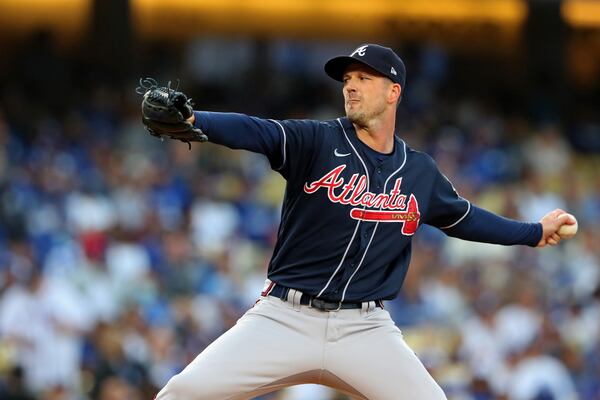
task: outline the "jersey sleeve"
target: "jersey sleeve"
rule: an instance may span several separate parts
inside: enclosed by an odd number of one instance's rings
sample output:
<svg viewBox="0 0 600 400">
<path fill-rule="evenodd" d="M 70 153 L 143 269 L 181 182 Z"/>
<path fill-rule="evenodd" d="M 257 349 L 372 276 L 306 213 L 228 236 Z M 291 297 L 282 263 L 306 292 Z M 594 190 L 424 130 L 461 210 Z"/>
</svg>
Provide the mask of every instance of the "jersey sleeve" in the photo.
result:
<svg viewBox="0 0 600 400">
<path fill-rule="evenodd" d="M 439 171 L 432 159 L 431 161 L 435 167 L 435 176 L 428 211 L 425 222 L 442 230 L 446 235 L 465 240 L 502 245 L 526 245 L 534 247 L 539 243 L 542 235 L 542 228 L 540 223 L 527 223 L 505 218 L 473 205 L 468 201 L 460 196 L 446 176 Z"/>
<path fill-rule="evenodd" d="M 541 239 L 543 230 L 541 223 L 530 223 L 517 221 L 500 216 L 478 207 L 473 204 L 466 218 L 458 224 L 443 230 L 447 235 L 465 240 L 502 245 L 527 245 L 533 247 L 537 246 Z"/>
<path fill-rule="evenodd" d="M 277 171 L 287 180 L 298 178 L 303 175 L 314 159 L 316 151 L 322 138 L 319 132 L 319 122 L 310 120 L 279 120 L 264 119 L 237 113 L 226 113 L 199 111 L 195 111 L 195 126 L 200 128 L 207 136 L 210 142 L 234 149 L 243 149 L 266 155 L 273 170 Z"/>
<path fill-rule="evenodd" d="M 429 204 L 426 216 L 425 223 L 441 229 L 448 229 L 458 224 L 466 217 L 470 210 L 471 206 L 470 202 L 460 196 L 452 184 L 445 175 L 441 173 L 432 159 L 430 159 L 434 169 L 433 174 L 433 182 Z"/>
</svg>

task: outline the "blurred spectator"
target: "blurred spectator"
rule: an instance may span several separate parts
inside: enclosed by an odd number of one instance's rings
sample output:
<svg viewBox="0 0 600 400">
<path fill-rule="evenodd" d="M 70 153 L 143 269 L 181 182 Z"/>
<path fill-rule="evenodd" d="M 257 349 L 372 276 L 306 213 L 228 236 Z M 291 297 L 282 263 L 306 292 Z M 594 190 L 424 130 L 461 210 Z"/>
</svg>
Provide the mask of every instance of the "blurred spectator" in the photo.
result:
<svg viewBox="0 0 600 400">
<path fill-rule="evenodd" d="M 0 305 L 0 331 L 4 339 L 13 346 L 17 358 L 16 362 L 24 368 L 27 386 L 37 392 L 48 390 L 56 386 L 62 386 L 73 392 L 80 390 L 79 370 L 80 368 L 82 336 L 90 326 L 90 320 L 81 297 L 77 293 L 66 281 L 45 278 L 39 270 L 33 268 L 24 286 L 14 285 L 5 292 Z"/>
<path fill-rule="evenodd" d="M 529 221 L 538 221 L 545 215 L 548 209 L 566 209 L 565 202 L 556 194 L 551 192 L 544 186 L 543 175 L 533 172 L 526 176 L 526 186 L 521 194 L 519 204 L 519 211 L 521 219 Z"/>
<path fill-rule="evenodd" d="M 0 387 L 0 398 L 7 400 L 34 400 L 33 396 L 30 392 L 24 379 L 24 373 L 23 368 L 19 366 L 15 366 L 7 373 L 5 381 L 3 383 Z"/>
<path fill-rule="evenodd" d="M 100 398 L 103 396 L 110 396 L 113 392 L 118 393 L 126 389 L 126 385 L 119 384 L 121 379 L 132 384 L 139 388 L 143 388 L 147 383 L 147 371 L 143 365 L 125 357 L 123 346 L 123 341 L 119 327 L 102 324 L 97 326 L 93 334 L 94 346 L 96 353 L 92 371 L 94 378 L 93 386 L 91 392 L 92 398 Z"/>
<path fill-rule="evenodd" d="M 515 302 L 507 304 L 499 309 L 494 319 L 494 325 L 498 340 L 503 353 L 506 355 L 522 351 L 536 338 L 541 328 L 542 318 L 541 313 L 543 309 L 543 305 L 539 300 L 539 296 L 535 286 L 532 282 L 520 281 L 513 290 L 517 293 L 514 294 Z"/>
<path fill-rule="evenodd" d="M 512 362 L 513 364 L 506 388 L 509 399 L 513 400 L 557 399 L 566 400 L 577 399 L 574 384 L 565 365 L 561 363 L 558 359 L 544 353 L 539 341 L 534 341 L 523 354 L 515 358 Z"/>
<path fill-rule="evenodd" d="M 197 247 L 209 253 L 218 253 L 225 249 L 227 241 L 231 240 L 239 225 L 239 216 L 234 206 L 228 202 L 220 201 L 215 199 L 205 198 L 195 202 L 191 211 L 191 222 L 194 241 Z M 235 185 L 236 181 L 230 182 L 228 181 L 222 185 Z"/>
<path fill-rule="evenodd" d="M 540 128 L 536 134 L 532 135 L 529 141 L 524 147 L 525 152 L 524 155 L 525 159 L 535 174 L 542 176 L 557 177 L 562 176 L 564 171 L 570 166 L 571 153 L 568 145 L 560 131 L 560 128 L 554 124 L 548 124 Z"/>
<path fill-rule="evenodd" d="M 495 326 L 495 320 L 498 308 L 498 300 L 495 294 L 487 292 L 481 295 L 476 301 L 474 308 L 475 314 L 470 317 L 461 327 L 462 344 L 460 352 L 462 357 L 473 371 L 476 371 L 477 376 L 492 381 L 497 377 L 498 372 L 505 369 L 502 343 Z"/>
<path fill-rule="evenodd" d="M 98 400 L 140 400 L 143 398 L 137 389 L 125 381 L 115 377 L 111 377 L 102 382 L 98 398 Z"/>
</svg>

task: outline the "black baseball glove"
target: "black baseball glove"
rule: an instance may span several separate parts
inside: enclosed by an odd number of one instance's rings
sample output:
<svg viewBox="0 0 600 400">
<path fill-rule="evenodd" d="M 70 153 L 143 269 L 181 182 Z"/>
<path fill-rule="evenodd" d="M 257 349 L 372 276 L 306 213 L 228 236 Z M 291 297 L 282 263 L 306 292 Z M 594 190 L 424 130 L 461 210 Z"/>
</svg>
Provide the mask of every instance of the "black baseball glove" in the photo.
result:
<svg viewBox="0 0 600 400">
<path fill-rule="evenodd" d="M 165 87 L 159 87 L 155 79 L 149 78 L 140 79 L 140 85 L 136 90 L 137 93 L 143 95 L 142 106 L 142 121 L 147 131 L 154 136 L 161 138 L 165 137 L 182 141 L 187 143 L 191 150 L 191 142 L 204 142 L 208 140 L 207 136 L 199 128 L 195 128 L 187 119 L 192 116 L 193 110 L 191 100 L 183 93 L 171 88 L 171 82 Z"/>
</svg>

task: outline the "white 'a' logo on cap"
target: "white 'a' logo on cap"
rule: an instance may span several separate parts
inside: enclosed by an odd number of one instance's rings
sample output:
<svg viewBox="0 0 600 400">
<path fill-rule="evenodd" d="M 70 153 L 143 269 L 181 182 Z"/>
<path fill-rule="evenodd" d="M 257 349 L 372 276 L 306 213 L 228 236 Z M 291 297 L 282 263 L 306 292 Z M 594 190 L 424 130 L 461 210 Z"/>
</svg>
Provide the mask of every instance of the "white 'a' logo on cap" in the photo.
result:
<svg viewBox="0 0 600 400">
<path fill-rule="evenodd" d="M 351 57 L 352 57 L 356 54 L 358 54 L 360 56 L 364 56 L 368 45 L 364 45 L 357 48 L 350 56 Z"/>
<path fill-rule="evenodd" d="M 391 72 L 393 75 L 397 75 L 397 73 L 394 67 L 391 67 Z"/>
</svg>

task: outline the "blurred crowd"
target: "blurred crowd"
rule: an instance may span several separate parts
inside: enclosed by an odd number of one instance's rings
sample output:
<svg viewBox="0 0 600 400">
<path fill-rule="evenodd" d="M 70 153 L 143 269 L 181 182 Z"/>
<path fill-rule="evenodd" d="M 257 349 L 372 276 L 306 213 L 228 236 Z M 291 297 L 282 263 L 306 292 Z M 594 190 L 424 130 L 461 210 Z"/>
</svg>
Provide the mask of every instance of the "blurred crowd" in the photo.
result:
<svg viewBox="0 0 600 400">
<path fill-rule="evenodd" d="M 1 400 L 148 399 L 218 336 L 234 324 L 259 296 L 276 236 L 284 182 L 260 155 L 204 144 L 165 143 L 147 134 L 141 126 L 135 76 L 123 88 L 84 76 L 78 84 L 69 75 L 78 65 L 42 46 L 29 61 L 54 74 L 45 78 L 15 62 L 18 78 L 7 83 L 0 104 L 0 396 Z M 559 119 L 541 119 L 506 113 L 499 105 L 470 96 L 440 96 L 438 90 L 448 72 L 447 59 L 438 49 L 425 49 L 422 56 L 411 60 L 405 97 L 399 111 L 398 133 L 411 147 L 430 153 L 463 197 L 482 207 L 512 218 L 534 222 L 556 207 L 577 215 L 580 231 L 574 239 L 548 249 L 484 245 L 447 238 L 443 233 L 425 225 L 417 232 L 409 275 L 399 297 L 385 304 L 411 346 L 452 400 L 600 399 L 600 156 L 574 147 Z M 182 90 L 188 85 L 199 108 L 279 118 L 334 118 L 343 112 L 339 86 L 322 78 L 321 61 L 336 51 L 336 46 L 307 49 L 296 44 L 272 44 L 259 72 L 244 66 L 256 64 L 250 47 L 242 42 L 224 46 L 217 40 L 198 40 L 181 51 L 182 59 L 173 65 L 151 64 L 136 73 L 182 78 Z M 339 400 L 347 398 L 322 386 L 299 386 L 264 397 L 273 400 Z M 44 92 L 51 84 L 57 86 L 53 93 Z"/>
</svg>

